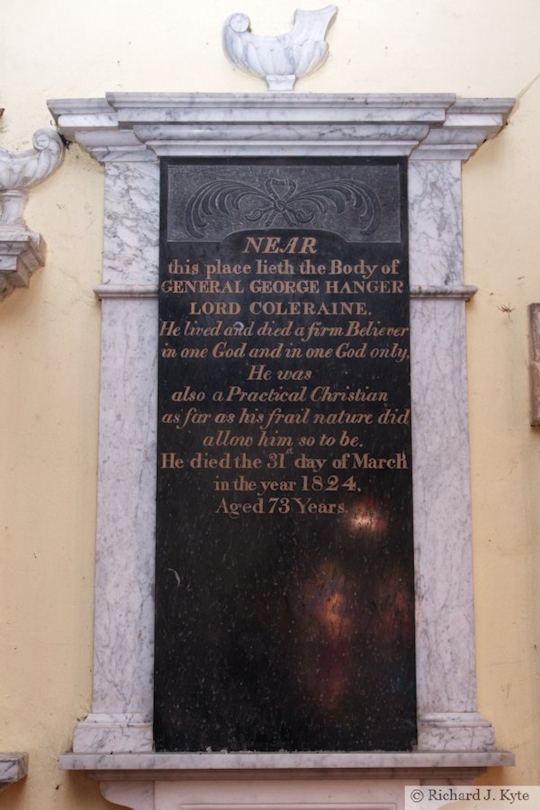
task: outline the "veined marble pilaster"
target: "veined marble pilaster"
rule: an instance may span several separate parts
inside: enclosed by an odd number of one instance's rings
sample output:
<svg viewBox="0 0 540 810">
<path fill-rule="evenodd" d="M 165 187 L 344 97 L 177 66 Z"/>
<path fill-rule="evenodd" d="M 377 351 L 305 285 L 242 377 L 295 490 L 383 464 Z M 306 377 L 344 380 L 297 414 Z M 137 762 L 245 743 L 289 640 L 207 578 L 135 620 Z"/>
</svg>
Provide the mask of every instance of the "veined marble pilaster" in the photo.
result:
<svg viewBox="0 0 540 810">
<path fill-rule="evenodd" d="M 457 750 L 456 745 L 472 750 L 488 750 L 494 747 L 493 729 L 476 715 L 476 702 L 473 617 L 469 473 L 463 303 L 459 301 L 411 301 L 411 369 L 413 432 L 415 555 L 417 620 L 417 686 L 419 733 L 419 749 L 424 750 Z M 441 731 L 446 721 L 448 725 L 448 738 Z"/>
<path fill-rule="evenodd" d="M 465 345 L 465 298 L 440 296 L 422 300 L 414 297 L 411 303 L 411 376 L 414 482 L 413 488 L 415 539 L 418 728 L 420 750 L 492 750 L 495 744 L 493 729 L 476 711 L 476 690 L 471 542 L 471 519 L 467 389 Z M 409 166 L 410 270 L 411 286 L 440 285 L 440 289 L 455 290 L 463 283 L 463 262 L 461 204 L 461 163 L 456 160 L 429 160 L 411 160 Z"/>
<path fill-rule="evenodd" d="M 159 173 L 157 164 L 111 163 L 106 167 L 102 324 L 101 386 L 96 561 L 93 713 L 76 727 L 73 751 L 145 751 L 152 750 L 153 666 L 153 613 L 155 490 L 157 300 L 142 296 L 131 298 L 107 296 L 108 289 L 157 282 L 159 219 Z"/>
<path fill-rule="evenodd" d="M 409 178 L 410 262 L 410 275 L 411 285 L 438 285 L 450 289 L 463 283 L 463 256 L 461 206 L 461 164 L 459 160 L 418 160 L 412 159 L 409 164 Z"/>
</svg>

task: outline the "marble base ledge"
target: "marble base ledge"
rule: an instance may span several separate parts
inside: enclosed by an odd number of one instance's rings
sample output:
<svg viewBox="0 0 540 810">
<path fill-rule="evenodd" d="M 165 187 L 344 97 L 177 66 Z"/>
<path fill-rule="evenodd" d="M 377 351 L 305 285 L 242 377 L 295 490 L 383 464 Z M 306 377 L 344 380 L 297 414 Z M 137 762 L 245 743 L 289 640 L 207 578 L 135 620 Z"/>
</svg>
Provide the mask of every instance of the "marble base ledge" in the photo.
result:
<svg viewBox="0 0 540 810">
<path fill-rule="evenodd" d="M 21 780 L 26 777 L 28 770 L 28 753 L 0 753 L 0 791 L 8 786 Z"/>
<path fill-rule="evenodd" d="M 59 756 L 60 769 L 85 771 L 99 781 L 168 781 L 198 779 L 242 780 L 247 779 L 374 779 L 402 778 L 431 779 L 475 778 L 489 768 L 514 765 L 514 754 L 504 751 L 474 752 L 450 752 L 293 753 L 147 753 L 141 754 L 67 753 Z"/>
</svg>

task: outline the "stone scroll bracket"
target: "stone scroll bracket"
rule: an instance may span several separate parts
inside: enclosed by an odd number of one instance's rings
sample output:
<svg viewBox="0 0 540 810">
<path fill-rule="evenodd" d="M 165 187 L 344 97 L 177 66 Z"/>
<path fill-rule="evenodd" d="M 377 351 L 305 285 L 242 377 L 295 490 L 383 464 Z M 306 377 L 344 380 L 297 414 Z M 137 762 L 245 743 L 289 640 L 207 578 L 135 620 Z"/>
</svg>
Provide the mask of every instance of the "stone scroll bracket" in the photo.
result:
<svg viewBox="0 0 540 810">
<path fill-rule="evenodd" d="M 184 774 L 204 780 L 213 775 L 232 780 L 265 771 L 286 780 L 301 772 L 308 778 L 340 774 L 347 780 L 380 779 L 470 779 L 487 767 L 513 764 L 512 754 L 496 750 L 493 727 L 477 712 L 475 664 L 464 308 L 476 288 L 464 285 L 461 212 L 461 165 L 489 138 L 501 131 L 514 104 L 510 99 L 457 99 L 454 95 L 183 94 L 110 93 L 103 99 L 54 100 L 48 103 L 61 133 L 105 165 L 105 221 L 103 282 L 96 291 L 102 302 L 102 345 L 93 701 L 91 714 L 75 728 L 73 750 L 60 757 L 61 768 L 90 771 L 102 782 L 108 798 L 129 796 L 130 807 L 146 808 Z M 159 159 L 163 157 L 335 157 L 400 155 L 408 158 L 411 313 L 411 388 L 413 408 L 413 459 L 415 546 L 418 751 L 404 753 L 336 754 L 154 754 L 153 749 L 153 620 L 157 351 L 151 336 L 156 334 L 159 225 Z"/>
<path fill-rule="evenodd" d="M 24 219 L 24 212 L 30 189 L 47 179 L 60 165 L 64 156 L 64 146 L 60 135 L 52 129 L 40 129 L 33 135 L 33 149 L 21 152 L 16 152 L 0 149 L 0 300 L 10 294 L 14 288 L 27 286 L 34 271 L 45 264 L 45 243 L 40 235 L 29 230 Z"/>
</svg>

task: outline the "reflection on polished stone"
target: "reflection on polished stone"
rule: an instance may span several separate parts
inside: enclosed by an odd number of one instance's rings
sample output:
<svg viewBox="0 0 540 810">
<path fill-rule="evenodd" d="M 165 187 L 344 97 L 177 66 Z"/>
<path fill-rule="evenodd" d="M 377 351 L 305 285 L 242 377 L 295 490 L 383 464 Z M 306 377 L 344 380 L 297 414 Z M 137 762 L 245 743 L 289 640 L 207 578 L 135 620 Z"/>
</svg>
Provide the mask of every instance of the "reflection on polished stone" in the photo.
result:
<svg viewBox="0 0 540 810">
<path fill-rule="evenodd" d="M 155 703 L 155 735 L 158 751 L 313 751 L 412 750 L 416 740 L 413 567 L 406 196 L 406 163 L 401 159 L 372 161 L 287 161 L 163 163 L 164 182 L 168 183 L 161 255 Z"/>
</svg>

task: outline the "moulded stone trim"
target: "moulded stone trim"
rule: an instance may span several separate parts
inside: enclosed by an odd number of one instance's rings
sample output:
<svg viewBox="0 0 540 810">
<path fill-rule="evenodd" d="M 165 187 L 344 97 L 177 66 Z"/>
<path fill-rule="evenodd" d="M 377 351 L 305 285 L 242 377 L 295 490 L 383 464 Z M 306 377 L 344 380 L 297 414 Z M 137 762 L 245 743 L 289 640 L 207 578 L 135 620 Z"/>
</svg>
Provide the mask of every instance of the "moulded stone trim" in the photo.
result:
<svg viewBox="0 0 540 810">
<path fill-rule="evenodd" d="M 131 285 L 98 285 L 94 287 L 94 292 L 97 298 L 101 300 L 105 299 L 122 298 L 157 298 L 158 292 L 157 286 Z"/>
<path fill-rule="evenodd" d="M 486 139 L 495 135 L 505 123 L 514 103 L 511 99 L 459 99 L 450 94 L 347 95 L 343 94 L 242 94 L 108 93 L 103 100 L 50 100 L 48 106 L 65 137 L 78 142 L 101 162 L 153 160 L 165 156 L 277 156 L 286 154 L 305 155 L 408 155 L 413 160 L 466 160 Z"/>
<path fill-rule="evenodd" d="M 28 753 L 0 753 L 0 792 L 10 785 L 15 783 L 26 777 L 28 770 Z"/>
<path fill-rule="evenodd" d="M 370 772 L 377 772 L 378 776 L 389 775 L 397 770 L 402 774 L 433 778 L 433 769 L 463 773 L 470 768 L 481 770 L 487 767 L 499 767 L 513 764 L 513 754 L 493 750 L 484 752 L 446 751 L 339 753 L 327 752 L 256 753 L 252 752 L 208 753 L 67 753 L 60 756 L 60 766 L 69 770 L 88 770 L 99 773 L 99 778 L 116 779 L 126 779 L 126 773 L 137 771 L 139 776 L 154 780 L 158 778 L 175 779 L 180 771 L 186 774 L 200 773 L 202 779 L 223 778 L 227 772 L 232 779 L 240 772 L 248 772 L 253 775 L 263 772 L 281 775 L 287 774 L 288 778 L 305 778 L 306 774 L 317 775 L 322 771 L 326 771 L 326 776 L 333 772 L 343 778 L 358 778 L 359 774 L 369 779 Z"/>
<path fill-rule="evenodd" d="M 27 231 L 13 232 L 3 231 L 0 225 L 0 300 L 6 297 L 17 287 L 24 287 L 28 286 L 30 278 L 34 271 L 45 265 L 46 249 L 45 242 L 39 234 Z"/>
<path fill-rule="evenodd" d="M 427 286 L 413 285 L 410 289 L 410 298 L 456 299 L 468 301 L 477 293 L 477 289 L 474 285 L 444 286 Z M 157 286 L 131 285 L 111 285 L 103 284 L 94 287 L 94 293 L 99 300 L 113 298 L 157 298 L 158 292 Z"/>
</svg>

